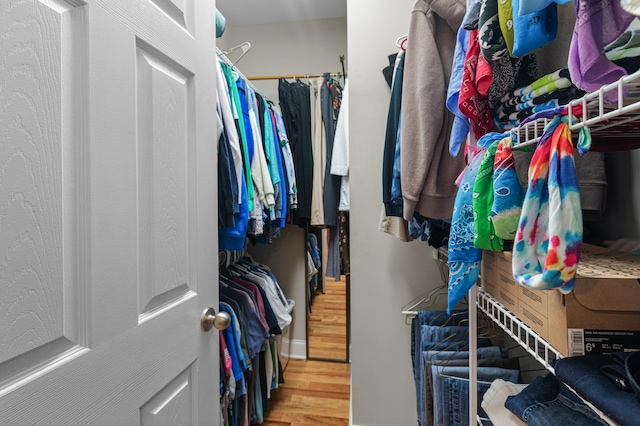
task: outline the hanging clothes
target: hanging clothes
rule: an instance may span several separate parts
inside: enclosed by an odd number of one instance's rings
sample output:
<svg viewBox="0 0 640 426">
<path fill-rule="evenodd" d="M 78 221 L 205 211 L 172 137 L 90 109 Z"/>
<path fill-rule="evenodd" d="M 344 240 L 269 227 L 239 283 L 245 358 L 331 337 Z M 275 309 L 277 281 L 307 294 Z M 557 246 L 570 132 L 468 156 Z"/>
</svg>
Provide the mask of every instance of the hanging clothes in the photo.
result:
<svg viewBox="0 0 640 426">
<path fill-rule="evenodd" d="M 234 426 L 262 423 L 271 393 L 282 382 L 280 361 L 276 354 L 275 340 L 271 336 L 281 333 L 282 329 L 290 324 L 291 318 L 282 315 L 282 309 L 287 303 L 274 275 L 262 265 L 241 259 L 228 267 L 221 269 L 220 282 L 220 311 L 229 313 L 231 319 L 231 325 L 220 332 L 221 344 L 221 414 L 223 425 Z"/>
<path fill-rule="evenodd" d="M 325 226 L 324 198 L 324 175 L 326 167 L 326 131 L 322 119 L 322 111 L 321 94 L 324 81 L 323 76 L 311 81 L 311 102 L 313 114 L 311 122 L 312 130 L 313 166 L 312 210 L 310 224 L 313 226 Z"/>
<path fill-rule="evenodd" d="M 297 190 L 294 163 L 281 113 L 252 87 L 239 72 L 226 63 L 218 61 L 216 66 L 217 76 L 217 107 L 218 133 L 219 249 L 239 250 L 245 246 L 247 237 L 252 243 L 272 243 L 287 220 L 297 210 Z"/>
<path fill-rule="evenodd" d="M 331 174 L 341 178 L 339 201 L 338 209 L 342 212 L 350 211 L 349 167 L 349 133 L 348 129 L 349 125 L 348 88 L 348 82 L 346 82 L 342 93 L 342 97 L 340 109 L 336 127 L 333 150 L 332 160 L 330 170 Z"/>
<path fill-rule="evenodd" d="M 340 184 L 341 178 L 331 174 L 331 167 L 336 129 L 336 123 L 340 108 L 342 96 L 342 89 L 338 83 L 327 73 L 325 73 L 321 93 L 322 121 L 324 125 L 326 140 L 326 144 L 324 176 L 323 204 L 324 212 L 324 221 L 326 226 L 335 227 L 338 223 L 338 211 Z"/>
<path fill-rule="evenodd" d="M 311 138 L 310 87 L 299 81 L 291 83 L 284 79 L 279 79 L 279 97 L 284 123 L 292 153 L 295 167 L 296 179 L 298 190 L 298 204 L 297 215 L 294 219 L 295 223 L 302 227 L 306 227 L 309 223 L 311 218 L 311 207 L 313 176 L 313 156 Z"/>
<path fill-rule="evenodd" d="M 463 156 L 451 157 L 448 152 L 450 133 L 453 116 L 446 108 L 443 101 L 446 97 L 446 83 L 450 79 L 456 36 L 466 10 L 465 2 L 461 0 L 420 0 L 415 5 L 411 15 L 408 44 L 404 72 L 401 121 L 401 178 L 404 203 L 403 214 L 405 220 L 410 221 L 416 212 L 425 217 L 435 219 L 451 219 L 457 189 L 454 182 L 465 166 Z"/>
</svg>

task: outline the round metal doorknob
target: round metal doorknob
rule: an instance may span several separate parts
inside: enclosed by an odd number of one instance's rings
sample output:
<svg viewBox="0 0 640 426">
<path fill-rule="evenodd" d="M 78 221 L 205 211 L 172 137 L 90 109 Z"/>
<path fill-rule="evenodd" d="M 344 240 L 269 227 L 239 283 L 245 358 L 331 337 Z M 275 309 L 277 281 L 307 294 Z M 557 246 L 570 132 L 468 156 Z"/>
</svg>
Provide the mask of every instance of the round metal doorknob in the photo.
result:
<svg viewBox="0 0 640 426">
<path fill-rule="evenodd" d="M 229 314 L 225 312 L 218 312 L 217 315 L 213 307 L 208 307 L 203 313 L 201 317 L 201 323 L 200 323 L 202 331 L 209 331 L 213 327 L 219 330 L 223 330 L 227 328 L 231 323 L 231 318 Z"/>
</svg>

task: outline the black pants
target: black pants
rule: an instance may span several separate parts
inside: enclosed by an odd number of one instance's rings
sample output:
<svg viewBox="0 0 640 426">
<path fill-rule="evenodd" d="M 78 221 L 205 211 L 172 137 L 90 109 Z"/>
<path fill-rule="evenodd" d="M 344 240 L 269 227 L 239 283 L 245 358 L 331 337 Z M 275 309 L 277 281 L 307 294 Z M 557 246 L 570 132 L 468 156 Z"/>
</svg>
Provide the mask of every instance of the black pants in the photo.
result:
<svg viewBox="0 0 640 426">
<path fill-rule="evenodd" d="M 311 215 L 312 186 L 313 174 L 313 162 L 311 128 L 310 90 L 308 86 L 299 81 L 291 83 L 284 79 L 279 79 L 279 99 L 286 131 L 293 157 L 298 195 L 298 204 L 297 217 L 293 221 L 302 227 L 306 227 L 310 221 Z"/>
</svg>

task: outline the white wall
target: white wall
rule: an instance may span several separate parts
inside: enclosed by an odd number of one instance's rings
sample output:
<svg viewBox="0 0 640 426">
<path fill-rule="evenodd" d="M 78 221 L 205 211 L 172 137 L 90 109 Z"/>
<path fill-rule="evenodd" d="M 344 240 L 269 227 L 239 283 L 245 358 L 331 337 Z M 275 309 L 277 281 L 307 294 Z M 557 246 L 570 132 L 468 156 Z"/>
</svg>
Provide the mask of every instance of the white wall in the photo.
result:
<svg viewBox="0 0 640 426">
<path fill-rule="evenodd" d="M 347 41 L 347 24 L 345 18 L 339 18 L 270 24 L 233 26 L 230 22 L 222 37 L 218 39 L 218 46 L 223 52 L 246 41 L 251 42 L 251 50 L 236 64 L 246 77 L 257 76 L 292 75 L 318 74 L 326 72 L 341 72 L 340 56 L 344 55 L 346 61 Z M 277 102 L 277 80 L 253 81 L 253 83 L 263 95 Z M 239 52 L 231 52 L 229 56 L 232 61 L 239 56 Z"/>
<path fill-rule="evenodd" d="M 324 19 L 318 20 L 271 24 L 234 26 L 232 22 L 227 22 L 227 27 L 222 37 L 218 39 L 218 48 L 225 51 L 246 41 L 250 42 L 252 46 L 248 53 L 237 63 L 237 67 L 245 76 L 268 75 L 310 74 L 341 71 L 340 56 L 346 56 L 347 46 L 347 19 Z M 249 251 L 259 260 L 269 265 L 274 270 L 287 297 L 296 300 L 291 336 L 293 357 L 306 356 L 306 295 L 305 290 L 306 240 L 305 233 L 295 225 L 287 225 L 283 233 L 283 238 L 276 241 L 273 245 L 250 247 Z M 252 82 L 264 97 L 278 103 L 277 80 Z M 239 52 L 229 53 L 229 59 L 234 60 L 239 56 Z"/>
<path fill-rule="evenodd" d="M 415 392 L 412 374 L 410 348 L 410 326 L 406 325 L 400 309 L 410 300 L 429 289 L 442 284 L 438 270 L 432 256 L 433 250 L 424 242 L 401 243 L 390 236 L 378 232 L 378 224 L 382 201 L 381 177 L 383 145 L 390 91 L 380 71 L 388 64 L 387 55 L 396 52 L 395 40 L 400 36 L 407 34 L 413 1 L 348 0 L 348 32 L 350 111 L 351 240 L 352 386 L 352 424 L 357 425 L 390 425 L 399 426 L 416 424 Z"/>
</svg>

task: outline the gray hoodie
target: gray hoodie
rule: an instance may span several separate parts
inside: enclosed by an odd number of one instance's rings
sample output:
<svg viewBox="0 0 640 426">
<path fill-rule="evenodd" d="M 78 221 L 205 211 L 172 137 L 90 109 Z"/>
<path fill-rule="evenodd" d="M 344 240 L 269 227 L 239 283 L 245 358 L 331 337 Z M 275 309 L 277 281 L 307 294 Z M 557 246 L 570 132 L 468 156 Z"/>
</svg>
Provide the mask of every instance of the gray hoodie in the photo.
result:
<svg viewBox="0 0 640 426">
<path fill-rule="evenodd" d="M 414 211 L 425 217 L 435 219 L 451 219 L 457 189 L 454 182 L 465 166 L 464 156 L 450 157 L 448 150 L 448 145 L 453 119 L 445 104 L 448 84 L 450 77 L 457 32 L 463 19 L 466 8 L 466 0 L 417 0 L 411 16 L 404 74 L 401 122 L 401 181 L 404 204 L 404 217 L 408 222 L 413 216 Z"/>
</svg>

